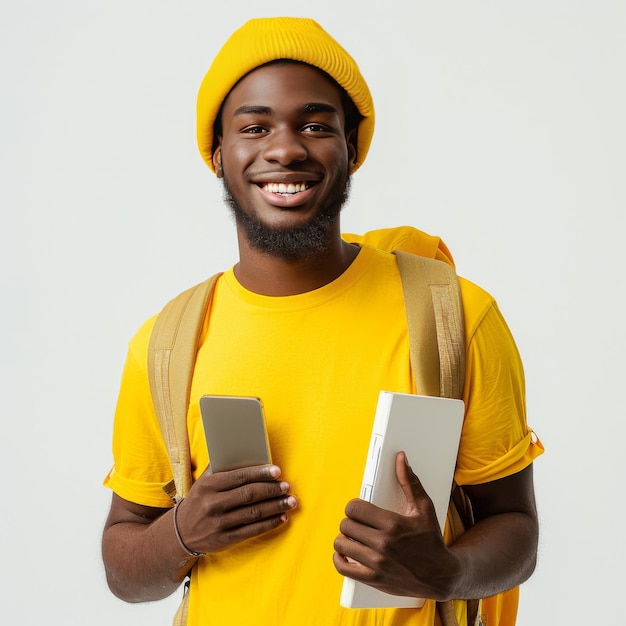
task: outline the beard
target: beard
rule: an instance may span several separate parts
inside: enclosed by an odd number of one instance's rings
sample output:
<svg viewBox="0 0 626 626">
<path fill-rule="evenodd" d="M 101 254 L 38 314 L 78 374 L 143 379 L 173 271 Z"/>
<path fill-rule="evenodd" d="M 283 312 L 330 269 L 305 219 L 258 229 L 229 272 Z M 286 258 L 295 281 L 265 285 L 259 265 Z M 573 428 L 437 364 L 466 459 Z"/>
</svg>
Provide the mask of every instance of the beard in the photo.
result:
<svg viewBox="0 0 626 626">
<path fill-rule="evenodd" d="M 224 201 L 231 210 L 237 224 L 242 228 L 248 242 L 251 247 L 265 254 L 287 260 L 304 260 L 329 250 L 333 242 L 335 221 L 348 199 L 351 181 L 349 174 L 345 174 L 334 183 L 329 201 L 316 216 L 303 226 L 292 228 L 278 228 L 270 226 L 259 219 L 257 215 L 246 212 L 239 204 L 231 192 L 225 176 L 223 180 L 224 188 Z"/>
</svg>

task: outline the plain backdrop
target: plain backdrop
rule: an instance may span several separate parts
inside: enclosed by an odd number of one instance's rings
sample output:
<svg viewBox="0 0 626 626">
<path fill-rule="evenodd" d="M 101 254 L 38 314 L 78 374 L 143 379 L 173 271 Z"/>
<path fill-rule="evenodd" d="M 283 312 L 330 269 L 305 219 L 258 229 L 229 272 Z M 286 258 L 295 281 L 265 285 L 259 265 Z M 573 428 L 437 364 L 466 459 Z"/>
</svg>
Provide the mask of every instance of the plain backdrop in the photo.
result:
<svg viewBox="0 0 626 626">
<path fill-rule="evenodd" d="M 21 0 L 0 3 L 0 137 L 1 277 L 2 491 L 0 523 L 0 619 L 1 623 L 118 626 L 169 624 L 179 595 L 158 603 L 128 606 L 108 593 L 100 557 L 100 537 L 111 494 L 100 485 L 111 464 L 112 419 L 127 342 L 140 324 L 176 293 L 236 261 L 234 226 L 221 200 L 221 186 L 201 160 L 195 142 L 195 97 L 201 80 L 217 50 L 232 31 L 250 17 L 278 15 L 313 16 L 355 56 L 374 94 L 378 120 L 370 155 L 354 178 L 352 198 L 344 212 L 344 230 L 356 232 L 406 223 L 441 236 L 453 252 L 459 272 L 496 296 L 518 343 L 526 367 L 528 419 L 547 449 L 534 467 L 542 533 L 536 575 L 523 586 L 519 625 L 573 625 L 613 623 L 623 592 L 622 566 L 626 556 L 619 515 L 624 473 L 621 436 L 624 421 L 623 236 L 626 189 L 626 6 L 622 0 L 420 1 L 355 2 L 351 0 L 236 2 L 140 0 Z"/>
</svg>

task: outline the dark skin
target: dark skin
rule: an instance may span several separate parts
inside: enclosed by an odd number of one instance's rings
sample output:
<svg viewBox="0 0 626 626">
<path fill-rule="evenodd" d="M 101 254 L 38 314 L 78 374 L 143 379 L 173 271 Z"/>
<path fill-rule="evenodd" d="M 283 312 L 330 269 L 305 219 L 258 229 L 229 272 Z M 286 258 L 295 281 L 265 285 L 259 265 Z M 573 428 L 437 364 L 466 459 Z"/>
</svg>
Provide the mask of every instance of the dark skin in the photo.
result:
<svg viewBox="0 0 626 626">
<path fill-rule="evenodd" d="M 346 138 L 341 98 L 336 88 L 316 70 L 305 66 L 289 63 L 262 67 L 246 77 L 232 90 L 224 106 L 222 116 L 222 136 L 213 157 L 216 172 L 223 171 L 227 185 L 242 211 L 265 225 L 276 229 L 289 230 L 303 227 L 339 194 L 338 180 L 344 182 L 356 159 L 356 151 L 351 135 Z M 359 250 L 341 239 L 338 213 L 330 223 L 328 244 L 325 250 L 305 259 L 293 259 L 259 250 L 251 246 L 242 228 L 238 225 L 239 262 L 235 269 L 236 276 L 243 286 L 254 292 L 274 296 L 292 295 L 313 290 L 331 282 L 344 272 Z M 270 183 L 306 184 L 307 190 L 288 196 L 266 192 L 263 186 Z M 283 95 L 277 98 L 277 90 Z"/>
<path fill-rule="evenodd" d="M 340 573 L 396 594 L 441 599 L 487 597 L 524 582 L 534 570 L 538 533 L 531 466 L 502 480 L 466 487 L 478 522 L 451 547 L 444 544 L 431 501 L 406 463 L 403 453 L 398 454 L 395 472 L 407 498 L 407 509 L 399 515 L 358 499 L 348 502 L 335 544 L 334 565 Z M 229 94 L 222 111 L 222 131 L 213 160 L 241 210 L 268 227 L 286 230 L 304 227 L 337 196 L 357 157 L 353 133 L 346 132 L 341 97 L 337 86 L 311 67 L 291 63 L 258 68 L 243 79 Z M 288 513 L 298 502 L 275 464 L 213 474 L 208 469 L 196 481 L 177 512 L 180 534 L 189 549 L 205 553 L 219 552 L 253 537 L 288 531 Z M 102 549 L 109 587 L 118 597 L 131 602 L 157 600 L 173 593 L 195 562 L 176 541 L 171 510 L 137 505 L 114 495 L 103 535 Z M 241 224 L 237 223 L 240 260 L 235 269 L 238 280 L 249 290 L 271 296 L 292 295 L 319 288 L 341 275 L 359 252 L 341 239 L 339 213 L 328 221 L 327 244 L 306 259 L 262 250 L 251 244 Z M 296 185 L 296 193 L 275 190 L 273 183 Z"/>
<path fill-rule="evenodd" d="M 212 474 L 208 470 L 196 481 L 179 508 L 178 517 L 180 533 L 189 549 L 199 552 L 219 552 L 247 539 L 274 531 L 288 522 L 287 512 L 296 506 L 296 499 L 289 494 L 289 484 L 280 480 L 280 469 L 274 465 L 260 466 Z M 114 594 L 130 603 L 162 599 L 175 591 L 196 561 L 196 557 L 189 556 L 178 543 L 174 531 L 172 510 L 138 505 L 125 500 L 113 493 L 112 501 L 103 536 L 102 549 L 109 587 Z"/>
<path fill-rule="evenodd" d="M 519 584 L 528 578 L 534 569 L 537 539 L 537 523 L 531 466 L 516 474 L 484 485 L 466 486 L 465 491 L 471 500 L 477 523 L 449 548 L 445 546 L 431 501 L 423 489 L 418 478 L 406 464 L 404 453 L 399 453 L 396 462 L 396 475 L 407 499 L 407 509 L 401 514 L 395 514 L 358 499 L 352 500 L 346 507 L 346 517 L 340 524 L 341 535 L 335 539 L 334 565 L 340 573 L 369 584 L 385 592 L 414 597 L 427 597 L 442 601 L 453 599 L 468 599 L 490 596 Z"/>
</svg>

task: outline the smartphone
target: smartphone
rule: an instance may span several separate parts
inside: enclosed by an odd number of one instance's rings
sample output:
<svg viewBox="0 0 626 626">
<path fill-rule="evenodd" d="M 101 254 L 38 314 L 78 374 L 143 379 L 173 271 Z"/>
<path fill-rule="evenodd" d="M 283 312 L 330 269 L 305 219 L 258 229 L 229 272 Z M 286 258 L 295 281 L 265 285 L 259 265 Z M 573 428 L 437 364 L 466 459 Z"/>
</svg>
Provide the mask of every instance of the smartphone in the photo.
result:
<svg viewBox="0 0 626 626">
<path fill-rule="evenodd" d="M 199 401 L 209 456 L 211 472 L 213 473 L 235 469 L 247 466 L 271 463 L 271 458 L 262 402 L 258 397 L 205 395 Z"/>
</svg>

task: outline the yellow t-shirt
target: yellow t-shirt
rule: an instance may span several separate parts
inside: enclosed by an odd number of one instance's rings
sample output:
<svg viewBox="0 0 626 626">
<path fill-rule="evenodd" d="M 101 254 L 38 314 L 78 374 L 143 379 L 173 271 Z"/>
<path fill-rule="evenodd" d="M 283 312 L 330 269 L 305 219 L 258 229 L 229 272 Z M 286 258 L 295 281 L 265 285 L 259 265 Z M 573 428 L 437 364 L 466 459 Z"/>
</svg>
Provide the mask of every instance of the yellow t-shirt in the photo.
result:
<svg viewBox="0 0 626 626">
<path fill-rule="evenodd" d="M 247 625 L 251 623 L 302 626 L 372 626 L 433 625 L 435 603 L 429 601 L 420 609 L 349 610 L 339 606 L 342 579 L 332 564 L 333 545 L 347 502 L 358 495 L 379 390 L 415 392 L 409 365 L 407 325 L 399 274 L 394 256 L 362 242 L 358 257 L 340 278 L 312 292 L 284 297 L 259 296 L 241 287 L 231 269 L 219 279 L 203 333 L 192 384 L 188 424 L 194 478 L 209 464 L 198 404 L 202 394 L 253 395 L 263 399 L 273 461 L 280 467 L 299 503 L 286 526 L 278 532 L 199 559 L 192 576 L 188 626 L 210 624 Z M 507 476 L 526 467 L 543 449 L 526 426 L 523 371 L 515 344 L 492 297 L 472 283 L 462 280 L 467 341 L 466 415 L 455 477 L 460 484 L 481 483 Z M 153 319 L 148 321 L 131 341 L 116 412 L 113 447 L 115 465 L 104 483 L 123 498 L 148 506 L 172 506 L 160 487 L 172 477 L 151 401 L 145 361 Z M 462 618 L 463 603 L 457 607 Z"/>
</svg>

